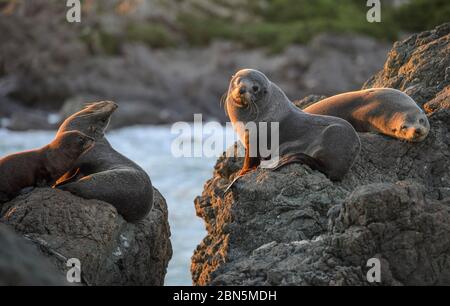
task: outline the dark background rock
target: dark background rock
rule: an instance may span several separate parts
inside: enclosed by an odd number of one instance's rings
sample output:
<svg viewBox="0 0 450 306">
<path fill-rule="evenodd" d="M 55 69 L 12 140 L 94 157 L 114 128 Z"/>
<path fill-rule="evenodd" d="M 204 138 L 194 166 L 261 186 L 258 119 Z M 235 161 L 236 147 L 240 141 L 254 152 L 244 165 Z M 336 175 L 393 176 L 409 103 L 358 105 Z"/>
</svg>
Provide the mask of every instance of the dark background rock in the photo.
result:
<svg viewBox="0 0 450 306">
<path fill-rule="evenodd" d="M 40 253 L 35 245 L 16 234 L 12 229 L 5 225 L 0 223 L 0 286 L 59 286 L 67 284 L 63 275 L 56 270 L 51 264 L 51 262 Z"/>
<path fill-rule="evenodd" d="M 35 189 L 30 193 L 20 196 L 8 203 L 4 204 L 0 221 L 9 225 L 17 232 L 26 236 L 40 247 L 42 251 L 63 274 L 67 273 L 66 261 L 70 258 L 78 258 L 81 262 L 82 277 L 87 285 L 163 285 L 168 263 L 172 255 L 167 207 L 165 200 L 156 189 L 154 207 L 148 216 L 142 221 L 136 224 L 127 223 L 117 212 L 114 207 L 104 202 L 93 200 L 84 200 L 69 193 L 54 189 Z"/>
<path fill-rule="evenodd" d="M 434 104 L 433 113 L 429 115 L 431 132 L 423 143 L 406 143 L 385 136 L 369 133 L 361 134 L 362 151 L 351 170 L 342 182 L 333 183 L 322 174 L 303 165 L 290 165 L 275 172 L 259 169 L 240 179 L 229 193 L 224 195 L 224 191 L 242 165 L 241 158 L 219 158 L 215 168 L 213 178 L 206 183 L 203 194 L 194 201 L 198 215 L 205 220 L 208 234 L 192 256 L 192 272 L 194 284 L 201 285 L 370 285 L 366 278 L 367 262 L 370 258 L 380 258 L 382 269 L 382 285 L 450 285 L 450 279 L 450 140 L 450 110 L 439 102 Z M 438 97 L 447 81 L 439 69 L 449 58 L 450 23 L 431 31 L 415 35 L 411 38 L 395 44 L 385 68 L 367 83 L 379 87 L 392 87 L 397 71 L 401 70 L 410 77 L 434 82 L 431 86 L 419 82 L 415 97 L 420 105 L 430 101 L 446 101 Z M 405 48 L 418 59 L 406 67 L 403 61 L 392 61 L 392 55 Z M 320 100 L 321 96 L 311 96 L 297 102 L 300 107 L 313 101 Z M 426 61 L 434 63 L 425 70 Z M 405 89 L 397 83 L 399 89 Z"/>
</svg>

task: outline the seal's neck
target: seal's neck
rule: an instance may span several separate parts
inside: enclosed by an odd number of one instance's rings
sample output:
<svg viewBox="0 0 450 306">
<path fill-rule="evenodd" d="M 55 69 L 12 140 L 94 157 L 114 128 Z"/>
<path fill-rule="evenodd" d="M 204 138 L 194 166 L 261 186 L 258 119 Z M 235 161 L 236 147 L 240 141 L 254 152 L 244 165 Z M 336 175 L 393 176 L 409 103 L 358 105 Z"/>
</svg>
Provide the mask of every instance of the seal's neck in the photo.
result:
<svg viewBox="0 0 450 306">
<path fill-rule="evenodd" d="M 269 88 L 265 103 L 260 106 L 260 118 L 258 118 L 258 121 L 263 122 L 280 122 L 289 112 L 293 105 L 292 103 L 283 91 L 275 84 L 271 83 Z"/>
</svg>

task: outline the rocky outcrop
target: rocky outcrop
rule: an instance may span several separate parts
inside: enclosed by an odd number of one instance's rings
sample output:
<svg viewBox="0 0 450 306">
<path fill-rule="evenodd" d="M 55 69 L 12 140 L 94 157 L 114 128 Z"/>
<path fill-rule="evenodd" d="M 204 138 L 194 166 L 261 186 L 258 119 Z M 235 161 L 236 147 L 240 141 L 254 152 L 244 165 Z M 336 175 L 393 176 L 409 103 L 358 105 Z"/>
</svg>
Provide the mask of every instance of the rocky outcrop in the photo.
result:
<svg viewBox="0 0 450 306">
<path fill-rule="evenodd" d="M 434 30 L 416 35 L 395 45 L 384 69 L 367 83 L 379 87 L 396 87 L 404 90 L 407 85 L 406 77 L 400 77 L 396 72 L 406 75 L 418 85 L 412 93 L 420 105 L 433 105 L 433 111 L 429 116 L 431 131 L 429 137 L 422 143 L 407 143 L 376 134 L 361 134 L 362 150 L 349 174 L 341 182 L 333 183 L 322 174 L 303 165 L 290 165 L 276 172 L 259 169 L 240 179 L 228 194 L 223 192 L 242 165 L 242 159 L 220 157 L 215 167 L 213 178 L 207 182 L 203 194 L 194 201 L 198 215 L 205 220 L 208 234 L 198 247 L 192 258 L 192 273 L 195 285 L 370 285 L 366 277 L 368 261 L 374 257 L 381 261 L 381 285 L 450 285 L 450 137 L 450 110 L 444 106 L 447 80 L 442 70 L 433 71 L 448 62 L 450 27 L 449 23 Z M 297 102 L 297 106 L 304 106 L 323 97 L 315 96 Z M 417 60 L 407 61 L 407 54 L 414 55 Z M 400 57 L 397 50 L 409 50 Z M 391 84 L 395 78 L 403 81 Z M 398 56 L 403 60 L 392 60 Z"/>
<path fill-rule="evenodd" d="M 58 286 L 66 284 L 65 279 L 51 264 L 49 260 L 42 255 L 32 243 L 14 233 L 14 231 L 7 226 L 0 223 L 0 286 Z"/>
<path fill-rule="evenodd" d="M 364 88 L 385 87 L 396 88 L 405 92 L 413 98 L 420 106 L 436 97 L 443 90 L 450 85 L 450 34 L 449 36 L 450 23 L 446 23 L 438 27 L 432 31 L 428 31 L 416 34 L 401 42 L 395 43 L 382 70 L 371 78 L 365 83 Z"/>
<path fill-rule="evenodd" d="M 131 224 L 124 221 L 113 206 L 107 203 L 95 200 L 84 200 L 69 193 L 54 189 L 36 189 L 31 192 L 20 196 L 3 206 L 0 222 L 5 223 L 34 243 L 62 274 L 66 275 L 68 269 L 66 265 L 68 259 L 73 258 L 79 259 L 81 263 L 82 281 L 84 285 L 163 285 L 168 263 L 172 254 L 166 201 L 155 188 L 155 196 L 154 207 L 148 216 L 142 221 L 136 224 Z"/>
</svg>

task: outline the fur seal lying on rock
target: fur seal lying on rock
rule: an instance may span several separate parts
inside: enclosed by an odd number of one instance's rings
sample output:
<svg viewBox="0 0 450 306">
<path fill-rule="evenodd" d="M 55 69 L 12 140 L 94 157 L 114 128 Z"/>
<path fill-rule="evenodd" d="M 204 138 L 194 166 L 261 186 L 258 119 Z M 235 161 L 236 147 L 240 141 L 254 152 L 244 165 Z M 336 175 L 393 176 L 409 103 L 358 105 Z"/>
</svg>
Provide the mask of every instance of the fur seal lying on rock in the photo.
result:
<svg viewBox="0 0 450 306">
<path fill-rule="evenodd" d="M 430 130 L 430 125 L 427 116 L 411 97 L 400 91 L 395 89 L 385 88 L 376 88 L 345 93 L 330 97 L 313 104 L 302 110 L 306 113 L 339 117 L 346 120 L 351 123 L 358 132 L 376 132 L 396 138 L 412 142 L 421 142 L 426 138 Z"/>
<path fill-rule="evenodd" d="M 146 217 L 153 205 L 153 188 L 150 178 L 144 170 L 133 162 L 113 149 L 104 134 L 109 124 L 112 115 L 118 107 L 115 103 L 107 101 L 90 104 L 65 120 L 59 129 L 58 134 L 75 130 L 83 132 L 95 139 L 95 145 L 90 151 L 77 161 L 72 170 L 62 177 L 57 183 L 57 188 L 67 191 L 86 199 L 96 199 L 111 203 L 128 222 L 137 222 Z"/>
<path fill-rule="evenodd" d="M 0 159 L 0 171 L 1 175 L 0 184 L 0 203 L 7 202 L 19 193 L 23 189 L 29 187 L 39 187 L 52 186 L 62 175 L 73 167 L 79 157 L 93 147 L 94 143 L 94 139 L 78 131 L 67 132 L 59 133 L 51 143 L 39 149 L 32 150 L 13 154 Z"/>
<path fill-rule="evenodd" d="M 354 129 L 347 121 L 335 117 L 307 114 L 296 107 L 279 87 L 273 83 L 262 73 L 256 70 L 245 69 L 238 72 L 231 80 L 225 103 L 227 113 L 233 125 L 246 149 L 246 155 L 243 167 L 239 175 L 240 176 L 257 167 L 261 161 L 259 149 L 255 150 L 252 146 L 260 146 L 256 143 L 250 143 L 248 131 L 241 127 L 251 122 L 259 123 L 264 122 L 270 123 L 279 122 L 279 155 L 280 159 L 275 170 L 287 164 L 297 162 L 303 163 L 326 174 L 332 180 L 341 180 L 353 164 L 360 151 L 360 138 Z M 257 152 L 257 156 L 249 156 L 252 150 Z M 261 132 L 258 126 L 257 135 Z"/>
</svg>

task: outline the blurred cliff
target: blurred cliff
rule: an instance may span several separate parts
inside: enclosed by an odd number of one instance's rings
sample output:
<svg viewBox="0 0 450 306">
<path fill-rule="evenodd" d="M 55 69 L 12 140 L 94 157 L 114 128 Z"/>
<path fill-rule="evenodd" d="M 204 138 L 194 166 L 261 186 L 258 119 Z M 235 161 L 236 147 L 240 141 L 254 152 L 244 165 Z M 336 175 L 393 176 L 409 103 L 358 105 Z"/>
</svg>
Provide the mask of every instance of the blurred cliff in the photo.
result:
<svg viewBox="0 0 450 306">
<path fill-rule="evenodd" d="M 66 1 L 36 0 L 2 0 L 0 4 L 0 116 L 0 125 L 17 130 L 54 128 L 61 118 L 77 110 L 83 103 L 99 99 L 110 99 L 119 103 L 120 107 L 115 119 L 115 127 L 137 124 L 159 124 L 192 119 L 192 113 L 201 113 L 210 119 L 226 120 L 219 104 L 220 96 L 226 91 L 229 78 L 238 68 L 251 67 L 262 70 L 284 89 L 292 99 L 312 93 L 327 95 L 359 88 L 366 79 L 382 67 L 391 41 L 409 32 L 427 29 L 443 22 L 450 14 L 450 4 L 444 0 L 420 0 L 383 2 L 381 23 L 371 24 L 367 22 L 365 1 L 349 0 L 337 3 L 327 0 L 312 1 L 300 0 L 231 1 L 213 0 L 167 0 L 88 0 L 82 1 L 81 23 L 66 22 Z"/>
</svg>

